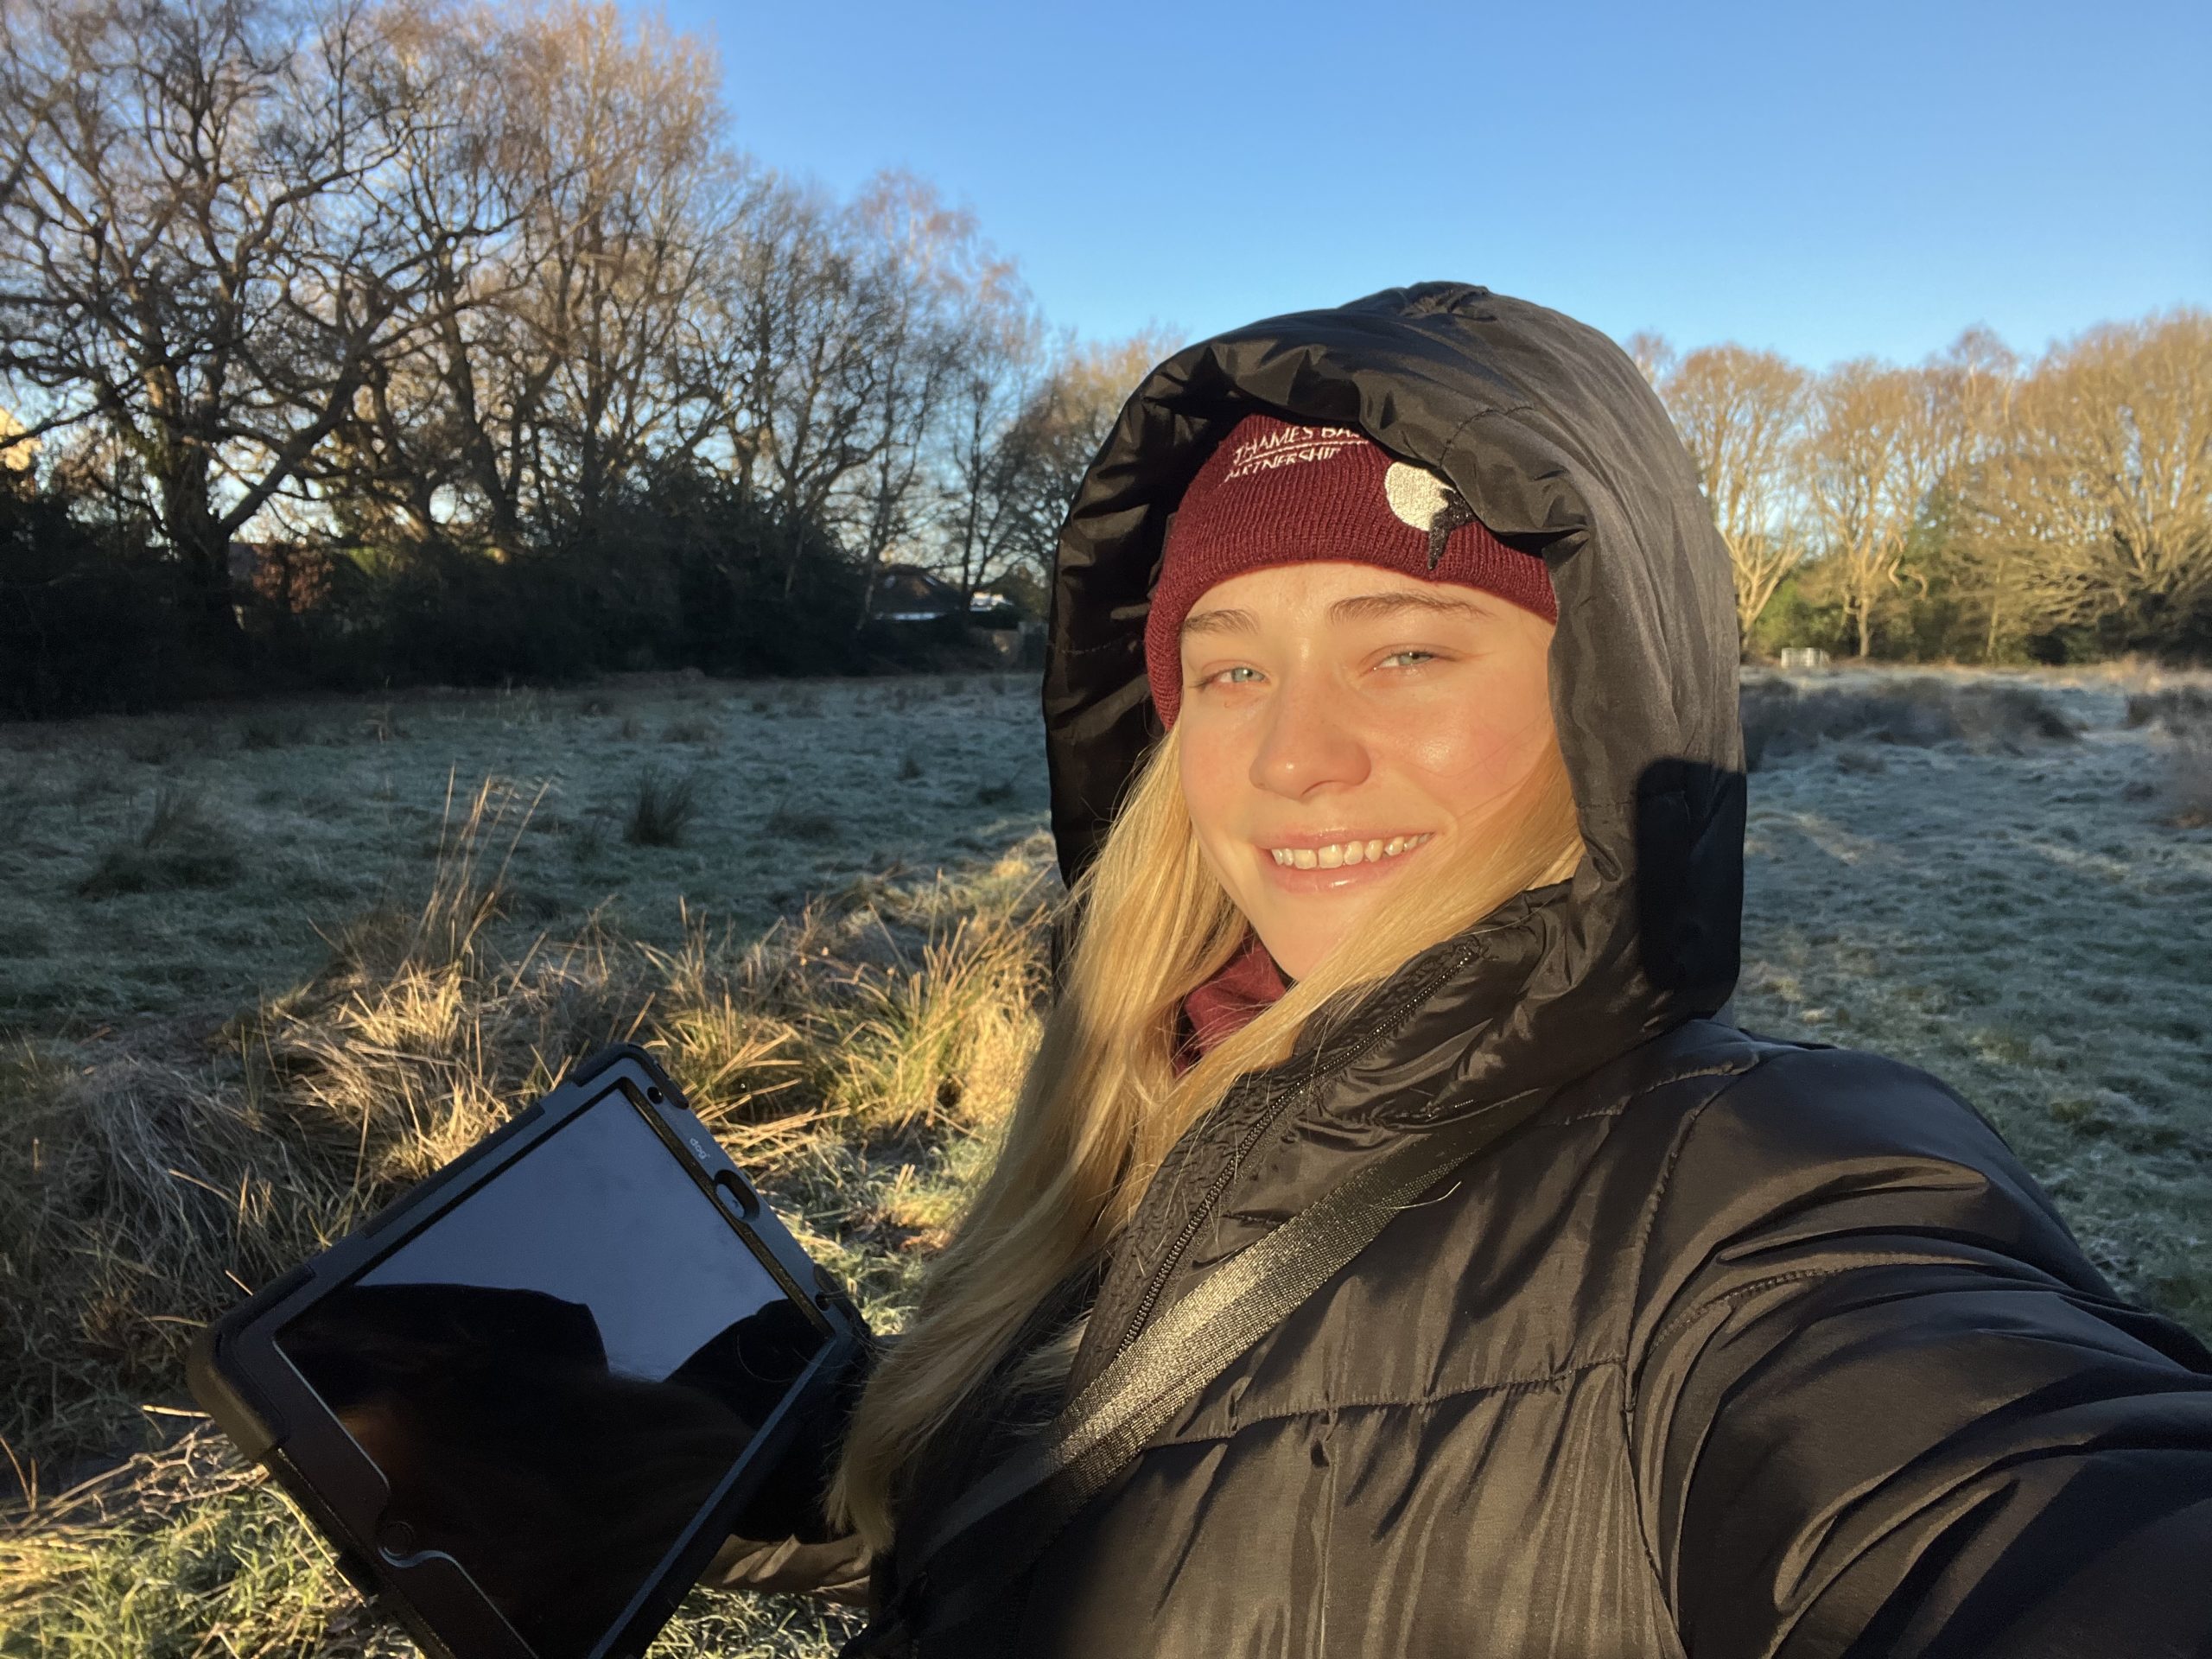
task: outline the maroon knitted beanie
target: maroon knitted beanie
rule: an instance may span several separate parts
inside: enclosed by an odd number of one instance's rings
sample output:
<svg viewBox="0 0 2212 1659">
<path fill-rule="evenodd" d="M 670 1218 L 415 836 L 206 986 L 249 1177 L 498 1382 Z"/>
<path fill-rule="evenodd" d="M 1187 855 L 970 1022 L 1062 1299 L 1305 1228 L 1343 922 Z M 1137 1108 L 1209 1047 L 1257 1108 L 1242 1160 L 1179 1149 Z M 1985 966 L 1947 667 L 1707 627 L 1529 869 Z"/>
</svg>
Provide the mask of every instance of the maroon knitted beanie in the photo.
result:
<svg viewBox="0 0 2212 1659">
<path fill-rule="evenodd" d="M 1241 419 L 1202 466 L 1184 495 L 1169 528 L 1146 627 L 1147 667 L 1152 694 L 1164 726 L 1173 726 L 1181 699 L 1179 630 L 1196 600 L 1217 583 L 1255 569 L 1307 562 L 1348 561 L 1370 563 L 1420 579 L 1482 588 L 1557 622 L 1556 599 L 1542 559 L 1507 547 L 1478 520 L 1455 490 L 1427 469 L 1396 461 L 1365 435 L 1349 428 L 1294 424 L 1257 413 Z"/>
</svg>

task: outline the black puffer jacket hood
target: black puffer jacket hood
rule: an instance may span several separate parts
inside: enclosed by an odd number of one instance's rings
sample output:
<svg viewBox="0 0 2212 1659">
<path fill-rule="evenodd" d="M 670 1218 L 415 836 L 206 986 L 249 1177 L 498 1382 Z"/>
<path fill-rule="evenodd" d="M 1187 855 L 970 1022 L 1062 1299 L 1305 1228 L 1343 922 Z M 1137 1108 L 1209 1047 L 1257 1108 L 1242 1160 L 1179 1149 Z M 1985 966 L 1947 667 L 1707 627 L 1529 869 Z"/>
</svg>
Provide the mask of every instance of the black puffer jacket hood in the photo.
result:
<svg viewBox="0 0 2212 1659">
<path fill-rule="evenodd" d="M 1502 540 L 1546 559 L 1560 607 L 1550 656 L 1553 709 L 1589 855 L 1573 880 L 1519 903 L 1437 1014 L 1473 1040 L 1454 1065 L 1460 1081 L 1536 1081 L 1525 1068 L 1544 1052 L 1591 1060 L 1593 1039 L 1618 1046 L 1723 1007 L 1738 974 L 1744 802 L 1737 675 L 1738 636 L 1729 561 L 1663 407 L 1620 349 L 1594 330 L 1542 308 L 1463 284 L 1434 283 L 1382 292 L 1339 308 L 1271 319 L 1191 346 L 1155 369 L 1132 397 L 1078 492 L 1063 532 L 1053 594 L 1045 703 L 1055 833 L 1064 874 L 1071 880 L 1094 854 L 1123 788 L 1160 728 L 1148 696 L 1143 652 L 1144 620 L 1168 518 L 1201 462 L 1238 419 L 1252 411 L 1359 429 L 1394 455 L 1441 474 Z M 1470 1014 L 1495 1009 L 1503 1016 L 1476 1033 Z"/>
<path fill-rule="evenodd" d="M 1406 965 L 1269 1070 L 1244 1077 L 1175 1144 L 1103 1262 L 1036 1313 L 1027 1341 L 1088 1316 L 1064 1400 L 1079 1391 L 1183 1294 L 1348 1177 L 1443 1122 L 1487 1112 L 1504 1130 L 1207 1385 L 1027 1566 L 1019 1504 L 918 1566 L 934 1519 L 1052 1406 L 983 1391 L 903 1486 L 894 1548 L 874 1566 L 876 1622 L 850 1653 L 973 1659 L 1438 1659 L 1470 1654 L 1580 1658 L 2196 1653 L 2211 1625 L 2212 1522 L 2212 1357 L 2183 1332 L 2116 1300 L 1990 1125 L 1936 1078 L 1881 1055 L 1755 1037 L 1720 1019 L 1738 972 L 1745 799 L 1730 566 L 1662 406 L 1618 348 L 1565 316 L 1471 286 L 1432 283 L 1242 328 L 1179 352 L 1137 389 L 1073 501 L 1059 552 L 1046 699 L 1055 829 L 1066 873 L 1081 871 L 1156 728 L 1144 675 L 1141 629 L 1167 516 L 1213 444 L 1247 411 L 1350 426 L 1448 480 L 1502 539 L 1547 559 L 1560 607 L 1550 659 L 1553 705 L 1588 852 L 1572 880 L 1531 890 Z"/>
</svg>

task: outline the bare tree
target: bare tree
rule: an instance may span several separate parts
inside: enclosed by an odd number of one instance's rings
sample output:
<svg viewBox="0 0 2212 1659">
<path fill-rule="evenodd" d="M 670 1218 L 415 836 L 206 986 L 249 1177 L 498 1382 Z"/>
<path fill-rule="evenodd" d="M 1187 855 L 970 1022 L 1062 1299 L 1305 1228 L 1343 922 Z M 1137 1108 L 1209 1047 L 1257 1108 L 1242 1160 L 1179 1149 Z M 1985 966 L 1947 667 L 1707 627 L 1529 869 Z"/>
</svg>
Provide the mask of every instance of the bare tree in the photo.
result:
<svg viewBox="0 0 2212 1659">
<path fill-rule="evenodd" d="M 1049 382 L 1042 323 L 1024 296 L 1008 292 L 997 304 L 976 306 L 948 412 L 939 496 L 938 564 L 965 597 L 987 586 L 1007 567 L 1028 556 L 1027 508 L 1038 450 L 1026 421 Z"/>
<path fill-rule="evenodd" d="M 1699 349 L 1676 362 L 1660 384 L 1669 413 L 1695 463 L 1717 526 L 1732 557 L 1740 632 L 1745 639 L 1785 575 L 1802 560 L 1806 549 L 1790 487 L 1807 399 L 1805 372 L 1777 355 L 1730 344 Z"/>
<path fill-rule="evenodd" d="M 1963 605 L 1986 613 L 1984 655 L 1991 660 L 2007 607 L 2004 572 L 1978 559 L 1976 539 L 1967 530 L 1967 489 L 2001 436 L 2020 367 L 2016 355 L 1986 328 L 1967 328 L 1946 351 L 1930 357 L 1910 377 L 1912 400 L 1905 430 L 1905 451 L 1909 460 L 1907 489 L 1919 491 L 1913 537 L 1924 544 L 1900 569 L 1925 600 L 1936 574 L 1948 573 Z"/>
<path fill-rule="evenodd" d="M 1815 382 L 1802 454 L 1807 494 L 1834 566 L 1847 620 L 1855 628 L 1858 656 L 1871 654 L 1876 611 L 1887 593 L 1903 587 L 1900 575 L 1926 479 L 1916 417 L 1920 392 L 1912 373 L 1861 358 L 1839 365 Z"/>
<path fill-rule="evenodd" d="M 2018 355 L 1991 331 L 1979 327 L 1967 329 L 1945 351 L 1927 359 L 1919 372 L 1933 470 L 1939 480 L 1957 480 L 1999 439 L 2021 371 Z"/>
<path fill-rule="evenodd" d="M 2141 321 L 2100 327 L 2050 353 L 2011 398 L 2001 443 L 1984 463 L 1972 499 L 1985 555 L 2021 607 L 2023 622 L 2034 627 L 2103 626 L 2130 643 L 2151 641 L 2212 611 L 2212 315 L 2185 309 Z"/>
<path fill-rule="evenodd" d="M 741 483 L 772 504 L 785 528 L 783 588 L 792 589 L 806 526 L 830 528 L 861 560 L 872 563 L 917 532 L 929 447 L 958 374 L 973 296 L 1011 281 L 1010 270 L 979 242 L 972 216 L 944 207 L 930 187 L 901 173 L 881 175 L 848 205 L 771 176 L 753 199 L 715 289 L 726 391 L 715 410 L 727 454 Z"/>
<path fill-rule="evenodd" d="M 41 429 L 101 423 L 130 454 L 152 487 L 161 533 L 192 575 L 211 628 L 234 634 L 227 557 L 230 539 L 294 479 L 350 410 L 370 370 L 420 323 L 421 265 L 392 239 L 378 193 L 410 130 L 435 104 L 429 87 L 401 72 L 378 16 L 345 0 L 302 25 L 263 0 L 13 0 L 0 16 L 0 374 L 40 397 Z"/>
<path fill-rule="evenodd" d="M 867 249 L 839 209 L 820 194 L 772 180 L 752 205 L 736 253 L 716 285 L 722 334 L 728 344 L 729 393 L 721 404 L 721 427 L 740 482 L 772 504 L 785 528 L 782 586 L 790 593 L 799 566 L 803 526 L 827 523 L 833 498 L 868 462 L 881 441 L 869 319 L 882 301 Z"/>
<path fill-rule="evenodd" d="M 535 334 L 557 361 L 556 398 L 537 435 L 540 488 L 562 480 L 576 517 L 592 517 L 613 483 L 632 475 L 649 454 L 687 454 L 718 421 L 721 389 L 700 384 L 707 359 L 693 313 L 715 251 L 735 230 L 739 166 L 721 143 L 717 66 L 701 43 L 644 22 L 634 41 L 616 6 L 558 0 L 537 19 L 508 20 L 507 51 L 528 66 L 528 97 L 544 111 L 544 139 L 530 192 L 543 219 L 532 226 L 540 257 L 525 295 Z"/>
<path fill-rule="evenodd" d="M 1061 527 L 1076 491 L 1125 403 L 1148 370 L 1171 353 L 1173 342 L 1160 331 L 1151 330 L 1118 341 L 1079 345 L 1065 339 L 1020 383 L 1026 392 L 997 435 L 982 474 L 991 498 L 988 512 L 995 582 L 1017 571 L 1040 582 L 1051 569 Z"/>
<path fill-rule="evenodd" d="M 947 207 L 933 188 L 905 172 L 888 172 L 874 179 L 849 212 L 871 256 L 864 310 L 876 352 L 863 464 L 855 469 L 839 516 L 862 563 L 871 571 L 896 547 L 930 529 L 930 471 L 941 447 L 949 447 L 957 461 L 962 432 L 969 429 L 978 378 L 995 379 L 1012 321 L 1026 315 L 1027 297 L 1011 265 L 983 244 L 972 213 Z"/>
<path fill-rule="evenodd" d="M 446 126 L 417 131 L 401 159 L 391 212 L 425 271 L 423 331 L 410 354 L 381 361 L 334 462 L 334 488 L 385 499 L 404 538 L 455 518 L 490 550 L 510 554 L 535 535 L 556 537 L 594 517 L 652 462 L 690 454 L 721 421 L 726 394 L 704 294 L 734 234 L 745 189 L 745 164 L 724 144 L 715 61 L 698 43 L 649 21 L 632 27 L 612 5 L 546 0 L 524 10 L 480 7 L 439 16 L 435 47 L 454 67 Z"/>
<path fill-rule="evenodd" d="M 1657 389 L 1673 371 L 1677 361 L 1675 349 L 1664 336 L 1653 330 L 1644 329 L 1632 333 L 1621 344 L 1648 383 Z"/>
</svg>

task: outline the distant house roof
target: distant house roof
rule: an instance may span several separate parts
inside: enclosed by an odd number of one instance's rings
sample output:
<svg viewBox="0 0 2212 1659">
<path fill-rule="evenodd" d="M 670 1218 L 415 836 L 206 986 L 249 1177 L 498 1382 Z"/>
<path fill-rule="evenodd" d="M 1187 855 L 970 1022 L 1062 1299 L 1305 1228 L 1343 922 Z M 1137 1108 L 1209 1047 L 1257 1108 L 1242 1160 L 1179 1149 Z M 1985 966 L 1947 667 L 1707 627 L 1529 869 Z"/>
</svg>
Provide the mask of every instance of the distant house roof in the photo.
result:
<svg viewBox="0 0 2212 1659">
<path fill-rule="evenodd" d="M 881 567 L 875 576 L 871 596 L 870 612 L 877 620 L 891 621 L 927 621 L 962 613 L 967 608 L 957 590 L 927 571 L 912 565 L 887 565 Z"/>
</svg>

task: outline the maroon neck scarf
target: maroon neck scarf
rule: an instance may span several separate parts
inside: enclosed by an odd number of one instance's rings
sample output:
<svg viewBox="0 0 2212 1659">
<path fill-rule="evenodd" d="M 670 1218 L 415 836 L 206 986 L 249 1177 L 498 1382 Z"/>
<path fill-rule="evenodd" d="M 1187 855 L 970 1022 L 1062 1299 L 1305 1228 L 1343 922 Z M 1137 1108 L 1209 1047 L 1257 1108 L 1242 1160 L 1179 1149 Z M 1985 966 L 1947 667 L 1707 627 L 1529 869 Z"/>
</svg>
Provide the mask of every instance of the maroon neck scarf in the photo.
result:
<svg viewBox="0 0 2212 1659">
<path fill-rule="evenodd" d="M 1190 993 L 1182 1002 L 1183 1036 L 1174 1059 L 1177 1076 L 1185 1072 L 1216 1045 L 1232 1034 L 1283 995 L 1288 984 L 1255 933 L 1249 935 L 1244 947 L 1217 973 Z"/>
</svg>

